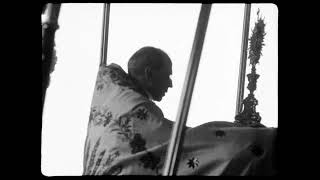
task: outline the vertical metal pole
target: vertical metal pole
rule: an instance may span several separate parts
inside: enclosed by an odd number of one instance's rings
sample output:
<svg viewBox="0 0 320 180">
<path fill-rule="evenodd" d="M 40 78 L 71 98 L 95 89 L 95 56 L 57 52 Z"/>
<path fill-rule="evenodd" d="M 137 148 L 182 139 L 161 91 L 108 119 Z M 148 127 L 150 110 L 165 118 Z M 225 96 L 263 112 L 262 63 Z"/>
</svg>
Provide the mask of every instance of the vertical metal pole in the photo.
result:
<svg viewBox="0 0 320 180">
<path fill-rule="evenodd" d="M 55 34 L 56 29 L 58 29 L 58 19 L 60 11 L 61 4 L 56 4 L 48 3 L 46 6 L 46 18 L 42 24 L 42 113 L 44 108 L 46 92 L 50 82 L 50 75 L 53 64 L 52 63 L 53 59 L 52 58 L 54 46 Z"/>
<path fill-rule="evenodd" d="M 238 115 L 241 112 L 242 108 L 242 104 L 244 93 L 245 76 L 246 70 L 247 53 L 248 45 L 248 38 L 249 32 L 250 18 L 251 4 L 245 4 L 244 14 L 243 29 L 242 37 L 241 54 L 241 58 L 240 62 L 239 71 L 238 85 L 237 94 L 236 109 L 236 113 L 234 114 Z"/>
<path fill-rule="evenodd" d="M 167 153 L 167 156 L 163 173 L 164 176 L 172 175 L 176 175 L 177 170 L 178 166 L 178 156 L 180 153 L 183 142 L 185 126 L 192 97 L 192 94 L 196 78 L 203 45 L 207 27 L 211 8 L 211 4 L 202 4 L 199 17 L 196 31 L 193 44 L 188 66 L 185 78 L 183 89 L 181 96 L 180 101 L 178 112 L 174 126 L 171 136 L 170 142 Z"/>
<path fill-rule="evenodd" d="M 102 32 L 101 49 L 101 55 L 100 66 L 106 66 L 107 61 L 107 57 L 108 39 L 109 24 L 110 8 L 110 3 L 104 3 L 103 18 L 103 28 Z"/>
</svg>

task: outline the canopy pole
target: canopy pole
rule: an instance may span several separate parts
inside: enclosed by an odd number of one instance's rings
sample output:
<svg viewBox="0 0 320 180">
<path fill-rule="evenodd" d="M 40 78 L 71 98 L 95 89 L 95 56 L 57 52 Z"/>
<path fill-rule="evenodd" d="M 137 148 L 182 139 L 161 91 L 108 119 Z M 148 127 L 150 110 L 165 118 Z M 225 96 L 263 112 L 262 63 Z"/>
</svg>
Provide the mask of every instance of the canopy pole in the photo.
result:
<svg viewBox="0 0 320 180">
<path fill-rule="evenodd" d="M 108 39 L 109 24 L 110 8 L 110 3 L 104 3 L 103 16 L 103 28 L 102 32 L 101 49 L 101 53 L 100 58 L 101 56 L 100 65 L 101 66 L 106 66 L 107 62 L 107 57 Z"/>
<path fill-rule="evenodd" d="M 47 89 L 50 83 L 50 74 L 53 70 L 54 68 L 55 62 L 53 59 L 55 42 L 55 33 L 56 31 L 59 27 L 58 23 L 58 19 L 60 11 L 61 4 L 57 4 L 49 3 L 44 6 L 43 7 L 42 12 L 46 15 L 45 18 L 44 22 L 42 22 L 42 113 L 44 108 L 46 93 Z"/>
<path fill-rule="evenodd" d="M 166 176 L 171 175 L 176 175 L 178 166 L 179 156 L 177 157 L 180 153 L 183 142 L 185 127 L 186 123 L 194 86 L 200 59 L 203 45 L 207 27 L 211 8 L 211 4 L 202 4 L 199 17 L 196 31 L 192 48 L 186 74 L 182 93 L 180 98 L 180 102 L 178 112 L 171 136 L 170 142 L 167 153 L 166 158 L 163 174 Z"/>
<path fill-rule="evenodd" d="M 235 115 L 237 115 L 241 112 L 242 108 L 242 104 L 244 93 L 245 76 L 246 70 L 247 53 L 248 45 L 248 39 L 250 22 L 250 18 L 251 4 L 245 4 L 243 27 L 242 39 L 241 52 L 241 56 L 239 70 L 238 87 L 237 92 L 236 111 Z"/>
</svg>

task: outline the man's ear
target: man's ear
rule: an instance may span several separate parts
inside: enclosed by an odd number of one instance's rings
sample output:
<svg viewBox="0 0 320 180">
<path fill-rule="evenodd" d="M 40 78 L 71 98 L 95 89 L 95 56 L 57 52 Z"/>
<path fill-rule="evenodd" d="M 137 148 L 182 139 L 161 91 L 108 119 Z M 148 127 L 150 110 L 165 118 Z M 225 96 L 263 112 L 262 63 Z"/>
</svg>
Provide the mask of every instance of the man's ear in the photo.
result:
<svg viewBox="0 0 320 180">
<path fill-rule="evenodd" d="M 148 82 L 151 82 L 152 76 L 152 72 L 150 67 L 146 67 L 145 70 L 145 74 L 144 72 L 145 78 Z"/>
</svg>

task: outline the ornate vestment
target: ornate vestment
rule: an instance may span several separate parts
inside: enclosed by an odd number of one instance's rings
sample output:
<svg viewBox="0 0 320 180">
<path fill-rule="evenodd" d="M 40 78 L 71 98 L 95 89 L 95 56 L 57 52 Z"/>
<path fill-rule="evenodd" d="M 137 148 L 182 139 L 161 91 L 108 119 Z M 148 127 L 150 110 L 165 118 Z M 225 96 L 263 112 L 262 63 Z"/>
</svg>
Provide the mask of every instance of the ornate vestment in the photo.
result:
<svg viewBox="0 0 320 180">
<path fill-rule="evenodd" d="M 123 71 L 121 67 L 115 64 L 112 64 L 106 67 L 100 67 L 98 74 L 93 96 L 84 151 L 83 175 L 161 175 L 171 134 L 173 123 L 165 118 L 161 110 L 157 105 L 147 98 L 146 92 L 139 88 L 129 76 Z M 233 127 L 233 123 L 225 122 L 210 122 L 194 128 L 189 128 L 186 133 L 181 156 L 179 163 L 178 175 L 271 175 L 276 173 L 274 166 L 274 140 L 276 136 L 276 129 L 272 128 L 241 128 Z"/>
</svg>

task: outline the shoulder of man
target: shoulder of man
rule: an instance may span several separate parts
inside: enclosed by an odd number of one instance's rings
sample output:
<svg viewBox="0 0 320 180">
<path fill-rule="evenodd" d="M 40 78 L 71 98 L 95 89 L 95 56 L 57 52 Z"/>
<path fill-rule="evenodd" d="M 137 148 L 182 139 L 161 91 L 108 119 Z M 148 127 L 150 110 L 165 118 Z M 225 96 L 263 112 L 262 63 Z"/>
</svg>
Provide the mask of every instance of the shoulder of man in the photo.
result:
<svg viewBox="0 0 320 180">
<path fill-rule="evenodd" d="M 148 101 L 141 103 L 134 107 L 132 111 L 138 113 L 142 113 L 143 115 L 142 111 L 147 117 L 148 115 L 154 117 L 152 118 L 156 118 L 160 120 L 164 119 L 164 116 L 162 110 L 153 102 L 149 100 Z"/>
<path fill-rule="evenodd" d="M 171 121 L 167 120 L 164 116 L 161 110 L 155 103 L 151 102 L 146 102 L 140 104 L 133 109 L 131 114 L 133 119 L 135 119 L 132 124 L 133 126 L 134 133 L 139 134 L 140 134 L 142 138 L 146 141 L 146 146 L 150 148 L 151 147 L 158 145 L 167 141 L 170 137 L 171 132 L 172 128 L 172 124 Z"/>
<path fill-rule="evenodd" d="M 113 63 L 109 64 L 111 65 L 105 66 L 100 66 L 99 72 L 99 76 L 104 79 L 115 84 L 122 86 L 133 88 L 135 87 L 134 83 L 131 81 L 127 74 L 120 65 Z"/>
<path fill-rule="evenodd" d="M 160 125 L 162 130 L 167 131 L 171 131 L 172 128 L 174 124 L 174 122 L 165 118 L 162 111 L 154 102 L 150 101 L 148 102 L 142 103 L 137 106 L 132 110 L 133 114 L 141 120 L 146 120 Z"/>
</svg>

